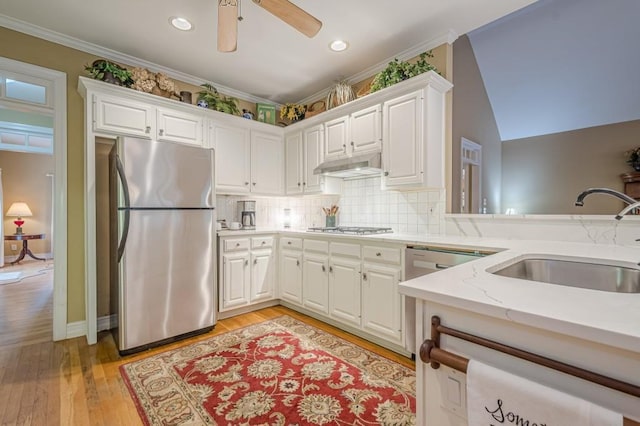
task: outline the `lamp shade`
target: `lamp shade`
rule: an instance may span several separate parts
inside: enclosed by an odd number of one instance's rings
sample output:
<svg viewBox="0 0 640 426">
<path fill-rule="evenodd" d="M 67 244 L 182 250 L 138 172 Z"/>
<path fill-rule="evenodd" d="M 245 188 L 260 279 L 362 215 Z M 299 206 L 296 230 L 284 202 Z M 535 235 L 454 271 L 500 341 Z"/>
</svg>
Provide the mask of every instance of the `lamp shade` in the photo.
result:
<svg viewBox="0 0 640 426">
<path fill-rule="evenodd" d="M 22 202 L 14 202 L 10 207 L 6 214 L 7 217 L 29 217 L 33 215 L 30 209 L 26 203 Z"/>
</svg>

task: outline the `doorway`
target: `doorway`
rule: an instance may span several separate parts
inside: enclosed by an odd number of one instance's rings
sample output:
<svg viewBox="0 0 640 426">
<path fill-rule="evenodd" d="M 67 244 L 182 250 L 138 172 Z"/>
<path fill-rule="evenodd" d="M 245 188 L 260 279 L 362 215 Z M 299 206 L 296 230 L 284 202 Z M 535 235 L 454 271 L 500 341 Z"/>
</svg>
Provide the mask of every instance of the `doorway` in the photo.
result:
<svg viewBox="0 0 640 426">
<path fill-rule="evenodd" d="M 469 213 L 473 214 L 480 213 L 487 213 L 486 201 L 482 196 L 482 186 L 481 182 L 482 164 L 482 145 L 461 137 L 461 209 L 460 213 Z"/>
<path fill-rule="evenodd" d="M 3 225 L 0 229 L 3 241 L 0 251 L 0 263 L 5 271 L 13 270 L 13 274 L 31 275 L 30 266 L 34 266 L 52 281 L 49 296 L 38 293 L 31 305 L 44 309 L 40 304 L 49 304 L 49 336 L 54 340 L 66 339 L 67 333 L 67 266 L 66 145 L 66 74 L 61 72 L 0 57 L 0 154 L 6 160 L 10 155 L 16 159 L 10 165 L 21 167 L 19 179 L 11 179 L 9 188 L 5 182 L 3 200 L 11 196 L 11 204 L 24 199 L 31 199 L 32 206 L 26 203 L 32 216 L 18 217 L 5 217 L 10 206 L 6 202 L 2 205 Z M 23 247 L 34 248 L 33 255 L 42 258 L 53 257 L 53 261 L 36 261 L 33 265 L 27 251 L 25 261 L 12 265 L 4 265 L 5 253 L 9 262 L 16 259 Z M 32 177 L 46 179 L 42 185 L 47 196 L 30 191 L 27 183 Z M 18 310 L 20 326 L 27 326 L 32 316 L 27 315 L 26 309 Z M 13 218 L 24 222 L 24 232 L 20 234 L 14 225 Z M 47 155 L 51 157 L 49 166 L 42 166 L 40 160 Z M 48 227 L 49 232 L 42 232 L 42 226 Z M 22 235 L 19 239 L 11 238 L 14 234 Z M 25 238 L 24 234 L 31 235 L 32 239 Z M 20 285 L 23 283 L 13 283 L 8 285 Z M 2 303 L 13 303 L 4 299 Z M 7 246 L 9 253 L 3 252 Z"/>
</svg>

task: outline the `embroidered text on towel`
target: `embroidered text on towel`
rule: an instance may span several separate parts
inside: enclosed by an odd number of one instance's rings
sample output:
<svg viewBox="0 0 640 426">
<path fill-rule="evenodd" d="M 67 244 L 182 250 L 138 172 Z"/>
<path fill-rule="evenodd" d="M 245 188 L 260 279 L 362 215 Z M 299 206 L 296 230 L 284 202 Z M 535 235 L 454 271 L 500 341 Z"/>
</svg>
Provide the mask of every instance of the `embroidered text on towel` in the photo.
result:
<svg viewBox="0 0 640 426">
<path fill-rule="evenodd" d="M 497 407 L 493 410 L 485 406 L 486 411 L 493 417 L 493 419 L 502 424 L 506 422 L 504 421 L 521 426 L 546 426 L 546 423 L 530 423 L 530 421 L 523 418 L 518 414 L 509 411 L 505 413 L 503 409 L 503 402 L 501 399 L 497 399 Z M 493 424 L 490 426 L 494 426 Z"/>
</svg>

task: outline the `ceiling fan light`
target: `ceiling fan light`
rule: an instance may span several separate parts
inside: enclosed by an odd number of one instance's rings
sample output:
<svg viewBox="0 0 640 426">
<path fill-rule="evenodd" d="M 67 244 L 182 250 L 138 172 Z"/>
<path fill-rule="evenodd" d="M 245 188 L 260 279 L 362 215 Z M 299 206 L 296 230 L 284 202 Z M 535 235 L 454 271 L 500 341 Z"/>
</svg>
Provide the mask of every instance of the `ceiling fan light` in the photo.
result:
<svg viewBox="0 0 640 426">
<path fill-rule="evenodd" d="M 193 29 L 193 26 L 190 21 L 184 18 L 180 17 L 171 17 L 169 20 L 172 26 L 179 30 L 186 31 Z"/>
<path fill-rule="evenodd" d="M 349 47 L 349 45 L 346 41 L 340 40 L 336 40 L 332 42 L 331 42 L 329 46 L 330 49 L 335 52 L 341 52 L 345 50 Z"/>
</svg>

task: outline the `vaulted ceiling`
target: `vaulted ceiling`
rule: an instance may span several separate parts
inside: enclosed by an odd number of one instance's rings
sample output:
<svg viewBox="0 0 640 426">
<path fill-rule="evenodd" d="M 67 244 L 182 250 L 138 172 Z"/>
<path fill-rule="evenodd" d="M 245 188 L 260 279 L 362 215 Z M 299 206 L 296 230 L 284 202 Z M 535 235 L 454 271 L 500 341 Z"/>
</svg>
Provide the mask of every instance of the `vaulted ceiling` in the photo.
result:
<svg viewBox="0 0 640 426">
<path fill-rule="evenodd" d="M 502 140 L 509 140 L 567 131 L 640 119 L 640 88 L 638 72 L 640 68 L 640 26 L 637 21 L 640 16 L 640 1 L 636 0 L 542 0 L 468 34 L 470 39 Z"/>
</svg>

